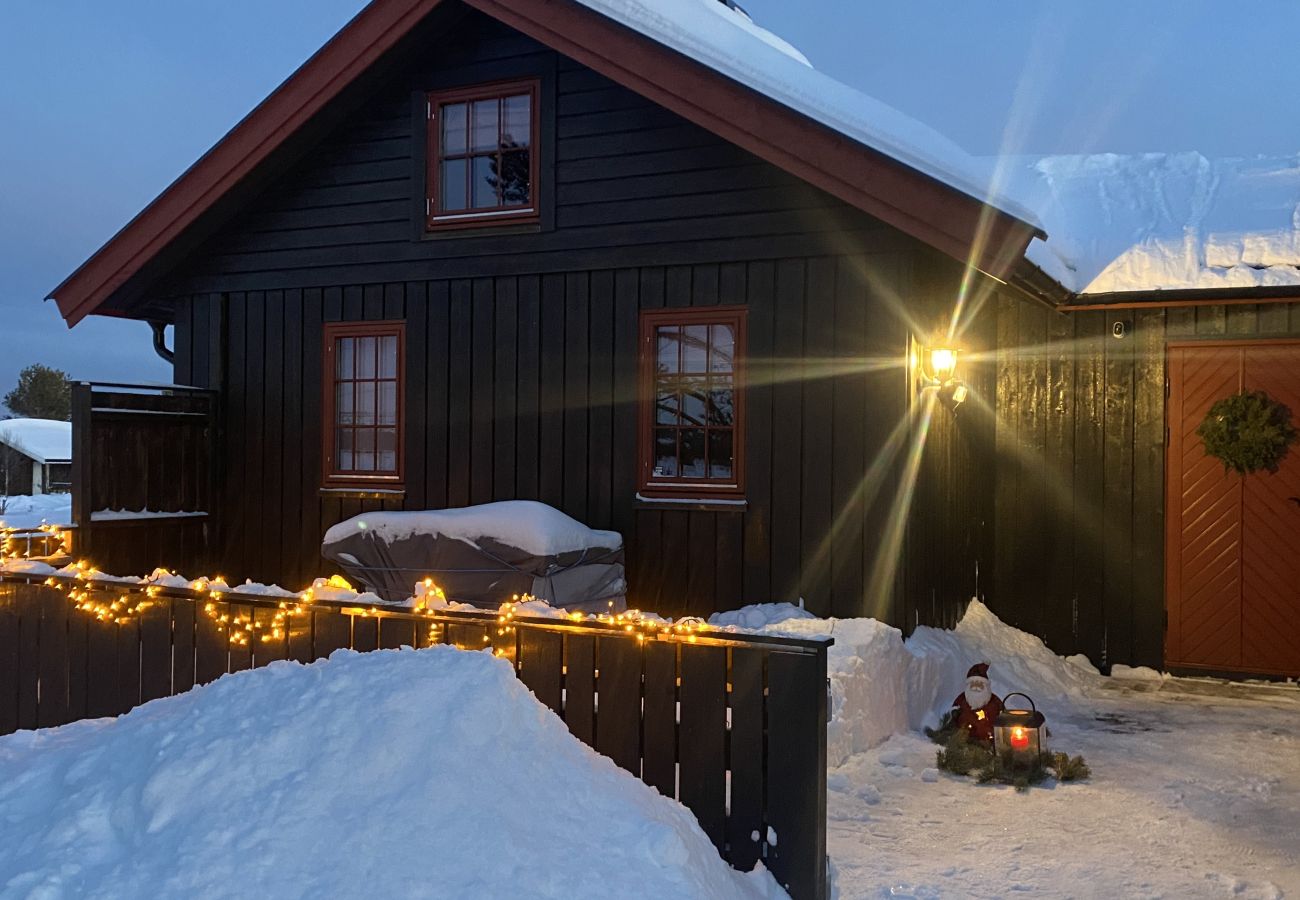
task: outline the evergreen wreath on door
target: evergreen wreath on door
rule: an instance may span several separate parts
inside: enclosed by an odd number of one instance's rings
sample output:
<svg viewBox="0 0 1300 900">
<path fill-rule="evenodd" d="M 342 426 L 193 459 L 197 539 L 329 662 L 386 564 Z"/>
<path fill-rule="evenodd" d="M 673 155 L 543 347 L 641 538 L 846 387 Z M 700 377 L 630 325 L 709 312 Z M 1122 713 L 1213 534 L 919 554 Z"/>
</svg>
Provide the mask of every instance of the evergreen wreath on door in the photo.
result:
<svg viewBox="0 0 1300 900">
<path fill-rule="evenodd" d="M 1291 410 L 1262 391 L 1251 391 L 1236 394 L 1219 400 L 1212 406 L 1196 432 L 1203 442 L 1207 454 L 1222 461 L 1226 469 L 1246 475 L 1263 469 L 1274 473 L 1298 435 L 1291 421 Z"/>
</svg>

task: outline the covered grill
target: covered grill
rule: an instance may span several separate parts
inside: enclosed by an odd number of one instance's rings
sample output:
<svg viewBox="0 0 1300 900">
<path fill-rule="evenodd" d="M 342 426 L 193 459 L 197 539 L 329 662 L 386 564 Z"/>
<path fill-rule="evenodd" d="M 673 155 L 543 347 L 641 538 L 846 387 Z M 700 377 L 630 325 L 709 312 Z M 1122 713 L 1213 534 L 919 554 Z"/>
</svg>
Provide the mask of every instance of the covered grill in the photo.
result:
<svg viewBox="0 0 1300 900">
<path fill-rule="evenodd" d="M 546 504 L 532 501 L 507 501 L 455 509 L 361 514 L 331 528 L 325 535 L 321 554 L 387 602 L 400 602 L 412 596 L 414 584 L 430 576 L 451 599 L 493 609 L 516 594 L 530 594 L 560 608 L 591 612 L 624 609 L 626 588 L 622 536 L 616 532 L 593 530 Z"/>
</svg>

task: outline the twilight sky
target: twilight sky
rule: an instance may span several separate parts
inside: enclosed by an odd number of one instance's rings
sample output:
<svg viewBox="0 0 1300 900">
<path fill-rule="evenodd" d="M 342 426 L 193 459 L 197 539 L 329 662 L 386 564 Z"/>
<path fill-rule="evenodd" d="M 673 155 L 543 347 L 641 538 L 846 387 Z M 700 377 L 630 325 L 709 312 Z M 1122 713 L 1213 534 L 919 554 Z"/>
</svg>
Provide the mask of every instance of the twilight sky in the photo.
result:
<svg viewBox="0 0 1300 900">
<path fill-rule="evenodd" d="M 104 380 L 168 380 L 169 370 L 153 353 L 145 324 L 91 318 L 69 333 L 45 295 L 219 138 L 365 4 L 363 0 L 58 0 L 0 6 L 0 396 L 14 384 L 18 370 L 34 361 L 62 367 L 74 377 Z M 1229 21 L 1219 0 L 1093 0 L 1083 3 L 1031 0 L 741 0 L 756 21 L 797 45 L 818 68 L 941 130 L 974 154 L 1199 150 L 1211 156 L 1300 153 L 1300 67 L 1294 65 L 1294 36 L 1300 29 L 1300 6 L 1288 0 L 1241 0 Z"/>
</svg>

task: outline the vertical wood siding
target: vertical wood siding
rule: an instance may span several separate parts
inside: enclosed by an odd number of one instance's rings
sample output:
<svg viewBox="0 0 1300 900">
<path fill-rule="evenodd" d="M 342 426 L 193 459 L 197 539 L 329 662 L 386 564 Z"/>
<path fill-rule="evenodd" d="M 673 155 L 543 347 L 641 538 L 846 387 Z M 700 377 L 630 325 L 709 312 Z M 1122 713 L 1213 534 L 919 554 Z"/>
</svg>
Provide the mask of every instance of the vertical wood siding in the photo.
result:
<svg viewBox="0 0 1300 900">
<path fill-rule="evenodd" d="M 902 371 L 865 373 L 859 360 L 903 359 L 904 327 L 876 295 L 898 267 L 893 258 L 814 258 L 341 287 L 191 296 L 177 301 L 177 379 L 203 385 L 210 380 L 199 357 L 215 305 L 225 321 L 223 402 L 224 481 L 220 558 L 232 575 L 299 584 L 323 571 L 317 540 L 331 524 L 376 509 L 421 509 L 516 498 L 542 500 L 597 528 L 614 528 L 627 535 L 634 603 L 668 613 L 705 614 L 743 602 L 804 598 L 810 608 L 825 614 L 859 615 L 889 514 L 892 490 L 864 497 L 859 485 L 903 410 Z M 635 502 L 636 337 L 641 308 L 747 303 L 750 310 L 749 356 L 753 380 L 746 438 L 750 480 L 747 509 L 716 511 Z M 407 323 L 407 486 L 403 502 L 362 500 L 320 494 L 320 345 L 323 322 L 401 319 Z"/>
<path fill-rule="evenodd" d="M 1086 653 L 1096 664 L 1162 665 L 1165 614 L 1164 577 L 1165 341 L 1300 335 L 1300 304 L 1252 305 L 1061 314 L 1005 298 L 998 302 L 997 406 L 996 573 L 989 604 L 1006 621 L 1040 636 L 1058 653 Z M 1127 322 L 1131 332 L 1120 341 L 1110 336 L 1115 321 Z"/>
<path fill-rule="evenodd" d="M 891 525 L 898 460 L 879 463 L 881 450 L 906 408 L 904 362 L 910 318 L 927 320 L 957 295 L 961 269 L 924 252 L 917 243 L 583 67 L 479 14 L 468 11 L 450 33 L 429 35 L 371 96 L 183 261 L 147 302 L 175 309 L 178 379 L 223 391 L 225 503 L 219 556 L 232 575 L 297 584 L 322 572 L 318 543 L 325 528 L 354 514 L 381 508 L 438 508 L 513 498 L 542 500 L 595 527 L 619 530 L 627 539 L 633 603 L 669 614 L 703 614 L 749 602 L 800 599 L 817 614 L 886 616 L 910 623 L 952 619 L 971 595 L 991 503 L 968 425 L 935 428 L 935 486 L 918 497 L 913 515 L 944 520 L 896 549 L 909 559 L 887 571 L 909 575 L 908 592 L 880 574 Z M 751 378 L 746 429 L 748 507 L 724 511 L 635 503 L 638 315 L 641 309 L 746 304 Z M 412 99 L 435 87 L 526 76 L 542 79 L 542 224 L 536 229 L 421 238 L 423 115 Z M 407 486 L 401 504 L 320 495 L 320 343 L 323 322 L 382 319 L 407 322 Z"/>
</svg>

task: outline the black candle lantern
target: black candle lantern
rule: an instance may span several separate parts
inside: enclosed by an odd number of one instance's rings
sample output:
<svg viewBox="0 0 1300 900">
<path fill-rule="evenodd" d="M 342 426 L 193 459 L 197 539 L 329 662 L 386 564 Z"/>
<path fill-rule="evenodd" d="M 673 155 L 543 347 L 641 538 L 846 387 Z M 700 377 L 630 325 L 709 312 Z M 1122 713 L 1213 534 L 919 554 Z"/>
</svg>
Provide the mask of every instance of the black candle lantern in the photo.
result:
<svg viewBox="0 0 1300 900">
<path fill-rule="evenodd" d="M 1004 708 L 995 719 L 994 726 L 995 749 L 1004 764 L 1017 769 L 1028 769 L 1038 765 L 1042 754 L 1047 750 L 1045 718 L 1036 708 L 1031 698 L 1022 693 L 1015 692 L 1004 697 Z M 1013 696 L 1019 696 L 1029 703 L 1030 709 L 1012 709 L 1005 706 Z"/>
</svg>

